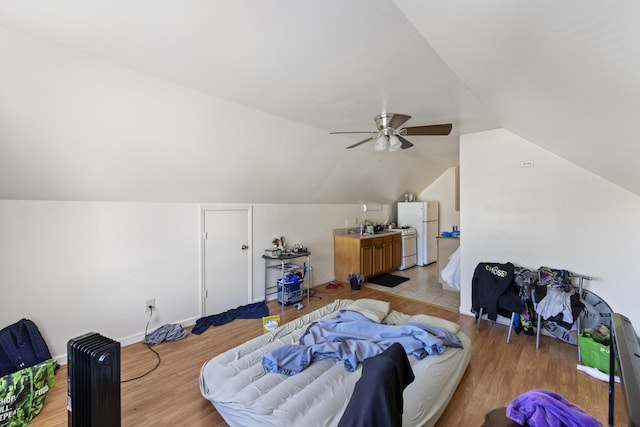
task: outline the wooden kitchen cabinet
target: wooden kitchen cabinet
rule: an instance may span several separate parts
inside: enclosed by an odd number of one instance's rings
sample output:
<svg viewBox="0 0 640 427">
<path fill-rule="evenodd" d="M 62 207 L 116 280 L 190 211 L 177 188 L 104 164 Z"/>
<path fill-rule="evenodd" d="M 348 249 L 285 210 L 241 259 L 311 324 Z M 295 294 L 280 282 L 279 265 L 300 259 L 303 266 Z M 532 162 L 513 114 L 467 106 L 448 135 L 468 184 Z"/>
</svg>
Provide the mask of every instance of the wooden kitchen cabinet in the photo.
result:
<svg viewBox="0 0 640 427">
<path fill-rule="evenodd" d="M 362 274 L 366 277 L 372 277 L 374 274 L 374 247 L 372 238 L 367 240 L 362 240 L 360 243 L 360 250 L 359 269 L 355 270 L 351 269 L 351 270 L 346 277 L 352 272 L 355 273 Z M 339 281 L 344 279 L 339 279 L 336 277 Z"/>
<path fill-rule="evenodd" d="M 400 234 L 396 234 L 392 236 L 392 261 L 391 270 L 394 271 L 399 269 L 402 263 L 402 242 Z"/>
<path fill-rule="evenodd" d="M 385 257 L 383 241 L 383 238 L 373 238 L 373 268 L 372 277 L 383 273 L 385 265 L 384 266 Z"/>
<path fill-rule="evenodd" d="M 401 263 L 401 233 L 386 233 L 382 235 L 365 236 L 353 235 L 334 235 L 334 264 L 335 280 L 347 282 L 350 273 L 361 274 L 367 279 L 381 274 L 385 272 L 391 272 L 397 270 Z"/>
</svg>

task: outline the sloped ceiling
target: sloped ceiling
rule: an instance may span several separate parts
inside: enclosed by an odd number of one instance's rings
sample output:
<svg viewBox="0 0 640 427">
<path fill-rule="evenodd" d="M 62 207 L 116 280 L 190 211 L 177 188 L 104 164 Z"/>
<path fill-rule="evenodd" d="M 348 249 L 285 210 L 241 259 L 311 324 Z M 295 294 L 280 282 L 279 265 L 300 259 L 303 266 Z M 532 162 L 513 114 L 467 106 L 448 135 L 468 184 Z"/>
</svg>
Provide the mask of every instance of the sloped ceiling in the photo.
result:
<svg viewBox="0 0 640 427">
<path fill-rule="evenodd" d="M 458 135 L 502 126 L 640 195 L 640 173 L 633 162 L 640 149 L 635 142 L 639 62 L 640 31 L 635 26 L 640 10 L 634 3 L 616 2 L 608 7 L 595 0 L 556 2 L 471 1 L 333 0 L 320 2 L 268 1 L 68 0 L 1 0 L 0 5 L 0 198 L 11 199 L 309 203 L 394 202 L 403 192 L 420 192 L 448 168 L 458 163 Z M 452 122 L 455 128 L 449 137 L 410 137 L 416 147 L 391 153 L 375 153 L 370 143 L 347 151 L 345 147 L 367 136 L 328 135 L 330 131 L 375 129 L 373 117 L 383 111 L 413 115 L 407 126 Z"/>
</svg>

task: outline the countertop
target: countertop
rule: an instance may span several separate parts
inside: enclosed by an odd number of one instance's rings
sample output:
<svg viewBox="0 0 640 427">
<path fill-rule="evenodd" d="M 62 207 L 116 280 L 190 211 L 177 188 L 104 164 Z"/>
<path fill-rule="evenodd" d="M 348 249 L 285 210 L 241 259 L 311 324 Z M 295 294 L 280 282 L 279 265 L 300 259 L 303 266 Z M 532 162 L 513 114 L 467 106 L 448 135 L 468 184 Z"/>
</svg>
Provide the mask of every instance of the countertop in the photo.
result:
<svg viewBox="0 0 640 427">
<path fill-rule="evenodd" d="M 277 257 L 271 257 L 266 255 L 262 255 L 262 258 L 271 260 L 285 260 L 309 256 L 311 253 L 308 251 L 305 252 L 303 251 L 300 252 L 283 254 Z"/>
<path fill-rule="evenodd" d="M 362 239 L 366 239 L 379 237 L 383 237 L 389 235 L 400 234 L 401 232 L 397 230 L 384 230 L 380 232 L 372 234 L 367 234 L 361 235 L 354 231 L 346 234 L 345 233 L 343 228 L 340 233 L 337 229 L 334 234 L 337 236 L 339 235 L 347 237 L 357 238 Z"/>
<path fill-rule="evenodd" d="M 435 238 L 440 239 L 445 239 L 456 240 L 460 240 L 460 237 L 456 237 L 442 236 L 438 236 Z"/>
</svg>

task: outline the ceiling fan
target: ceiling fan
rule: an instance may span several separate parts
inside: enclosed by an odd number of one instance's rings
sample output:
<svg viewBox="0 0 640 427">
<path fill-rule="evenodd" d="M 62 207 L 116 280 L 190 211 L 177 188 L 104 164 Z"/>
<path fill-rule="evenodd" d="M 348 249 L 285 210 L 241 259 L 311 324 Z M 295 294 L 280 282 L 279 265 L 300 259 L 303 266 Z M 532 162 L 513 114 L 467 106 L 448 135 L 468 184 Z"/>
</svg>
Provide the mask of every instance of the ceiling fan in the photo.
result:
<svg viewBox="0 0 640 427">
<path fill-rule="evenodd" d="M 411 116 L 402 114 L 392 113 L 383 113 L 374 117 L 378 131 L 357 131 L 331 132 L 330 134 L 366 133 L 372 136 L 345 148 L 350 149 L 356 147 L 364 143 L 375 139 L 374 148 L 377 151 L 383 151 L 388 148 L 390 152 L 400 149 L 407 149 L 414 145 L 403 136 L 422 135 L 449 135 L 452 128 L 452 124 L 442 124 L 407 127 L 400 127 L 411 118 Z"/>
</svg>

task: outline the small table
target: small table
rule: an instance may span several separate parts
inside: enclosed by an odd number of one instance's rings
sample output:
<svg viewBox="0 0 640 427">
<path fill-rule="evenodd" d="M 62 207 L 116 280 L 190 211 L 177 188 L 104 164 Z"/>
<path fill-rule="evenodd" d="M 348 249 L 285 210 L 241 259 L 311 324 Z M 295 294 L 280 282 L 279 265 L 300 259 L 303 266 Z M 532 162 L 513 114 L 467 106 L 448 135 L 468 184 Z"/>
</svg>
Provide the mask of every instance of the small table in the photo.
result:
<svg viewBox="0 0 640 427">
<path fill-rule="evenodd" d="M 307 299 L 307 304 L 309 304 L 311 283 L 310 276 L 311 272 L 310 257 L 311 253 L 307 251 L 305 252 L 300 252 L 283 254 L 278 257 L 270 257 L 266 255 L 261 255 L 265 262 L 265 301 L 268 295 L 277 294 L 278 301 L 282 304 L 282 312 L 284 313 L 286 305 L 302 300 L 302 296 L 306 293 Z M 303 270 L 303 275 L 301 279 L 300 289 L 291 291 L 286 288 L 285 279 L 286 274 L 296 270 Z M 268 271 L 271 269 L 279 269 L 281 272 L 280 282 L 282 290 L 278 290 L 278 281 L 273 285 L 269 285 Z M 307 258 L 302 267 L 290 263 L 290 261 L 300 258 Z"/>
</svg>

